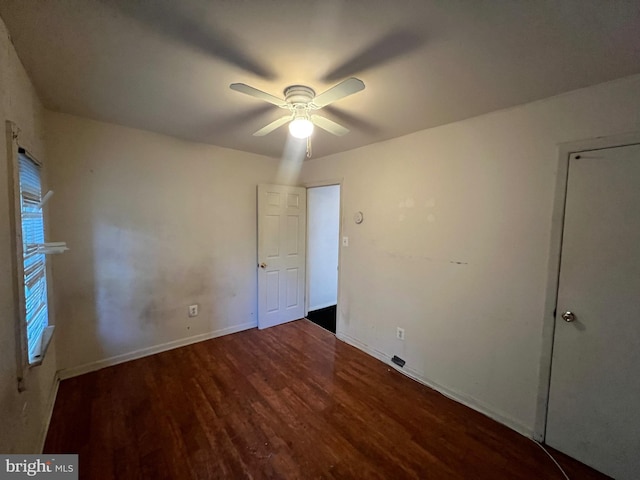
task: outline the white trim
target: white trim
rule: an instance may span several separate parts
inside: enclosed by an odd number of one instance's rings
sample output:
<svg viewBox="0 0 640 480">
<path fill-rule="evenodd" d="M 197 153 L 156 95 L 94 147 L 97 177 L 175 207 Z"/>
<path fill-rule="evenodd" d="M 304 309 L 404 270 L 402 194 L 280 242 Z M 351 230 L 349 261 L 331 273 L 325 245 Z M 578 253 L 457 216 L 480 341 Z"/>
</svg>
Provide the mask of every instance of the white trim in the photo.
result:
<svg viewBox="0 0 640 480">
<path fill-rule="evenodd" d="M 326 302 L 328 303 L 321 304 L 317 306 L 309 306 L 307 312 L 307 313 L 326 308 L 336 305 L 338 304 L 331 302 Z"/>
<path fill-rule="evenodd" d="M 308 182 L 303 183 L 303 187 L 308 188 L 306 189 L 326 186 L 342 185 L 343 181 L 343 178 L 337 178 L 335 179 L 322 180 L 318 181 Z"/>
<path fill-rule="evenodd" d="M 241 324 L 177 340 L 172 341 L 104 359 L 58 371 L 59 380 L 63 380 L 81 375 L 107 367 L 174 349 L 189 345 L 210 339 L 239 332 L 245 330 L 257 327 L 256 321 Z"/>
<path fill-rule="evenodd" d="M 40 435 L 40 439 L 38 447 L 36 451 L 42 453 L 43 453 L 45 443 L 48 432 L 54 409 L 60 382 L 60 378 L 57 372 L 54 376 L 52 388 L 49 397 L 45 410 L 45 422 L 42 427 Z"/>
<path fill-rule="evenodd" d="M 490 407 L 474 398 L 460 393 L 439 384 L 423 376 L 409 366 L 401 368 L 391 362 L 391 356 L 383 352 L 373 348 L 342 332 L 337 332 L 337 338 L 374 357 L 392 367 L 399 372 L 416 381 L 440 393 L 448 398 L 466 406 L 496 421 L 529 438 L 532 438 L 534 432 L 530 428 L 502 413 L 497 412 Z"/>
<path fill-rule="evenodd" d="M 25 378 L 29 371 L 28 364 L 28 350 L 26 330 L 26 311 L 24 293 L 24 271 L 20 198 L 19 161 L 19 145 L 17 141 L 20 129 L 12 122 L 8 120 L 5 122 L 7 143 L 8 183 L 10 198 L 10 225 L 12 254 L 11 259 L 11 270 L 13 274 L 12 282 L 14 307 L 13 312 L 16 346 L 15 352 L 17 387 L 19 392 L 23 392 L 25 388 Z"/>
<path fill-rule="evenodd" d="M 560 262 L 564 221 L 566 191 L 567 187 L 569 158 L 570 154 L 585 151 L 618 147 L 640 143 L 640 132 L 628 132 L 618 135 L 575 141 L 559 144 L 558 149 L 557 174 L 552 217 L 545 300 L 545 306 L 543 319 L 542 338 L 538 382 L 536 410 L 533 432 L 533 437 L 536 441 L 543 442 L 545 438 L 552 356 L 555 321 L 554 312 L 557 302 Z"/>
</svg>

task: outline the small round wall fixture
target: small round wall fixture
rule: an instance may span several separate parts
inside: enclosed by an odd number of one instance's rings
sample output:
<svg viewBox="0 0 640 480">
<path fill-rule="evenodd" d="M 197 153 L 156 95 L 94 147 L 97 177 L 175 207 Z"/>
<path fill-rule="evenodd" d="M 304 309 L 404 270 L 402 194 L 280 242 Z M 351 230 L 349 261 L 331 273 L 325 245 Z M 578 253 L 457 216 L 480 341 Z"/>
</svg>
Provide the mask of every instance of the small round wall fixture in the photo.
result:
<svg viewBox="0 0 640 480">
<path fill-rule="evenodd" d="M 353 219 L 354 217 L 354 222 L 357 224 L 361 224 L 363 221 L 363 213 L 360 211 L 359 211 L 355 213 Z"/>
</svg>

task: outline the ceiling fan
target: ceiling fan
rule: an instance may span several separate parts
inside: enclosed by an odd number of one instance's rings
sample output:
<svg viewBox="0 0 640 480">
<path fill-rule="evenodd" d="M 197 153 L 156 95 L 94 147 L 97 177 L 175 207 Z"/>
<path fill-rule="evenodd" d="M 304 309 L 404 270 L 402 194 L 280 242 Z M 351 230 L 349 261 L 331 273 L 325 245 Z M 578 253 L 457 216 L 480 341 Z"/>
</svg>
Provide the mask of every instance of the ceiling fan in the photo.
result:
<svg viewBox="0 0 640 480">
<path fill-rule="evenodd" d="M 263 136 L 288 123 L 291 136 L 302 139 L 307 139 L 307 156 L 310 156 L 310 138 L 315 125 L 337 136 L 342 136 L 349 132 L 347 128 L 325 117 L 312 113 L 336 101 L 363 90 L 365 86 L 361 80 L 352 77 L 341 82 L 319 95 L 310 87 L 302 85 L 293 85 L 284 89 L 284 100 L 263 91 L 242 83 L 234 83 L 230 85 L 230 89 L 264 100 L 290 112 L 288 114 L 272 122 L 252 134 L 255 136 Z"/>
</svg>

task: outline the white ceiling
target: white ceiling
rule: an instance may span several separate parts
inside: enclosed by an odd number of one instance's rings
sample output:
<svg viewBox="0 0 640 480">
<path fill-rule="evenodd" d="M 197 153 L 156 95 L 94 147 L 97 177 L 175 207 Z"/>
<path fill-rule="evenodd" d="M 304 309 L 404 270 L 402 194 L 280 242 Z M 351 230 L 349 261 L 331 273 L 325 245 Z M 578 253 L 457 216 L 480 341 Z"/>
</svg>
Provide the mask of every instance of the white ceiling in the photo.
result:
<svg viewBox="0 0 640 480">
<path fill-rule="evenodd" d="M 0 0 L 0 14 L 8 27 L 17 50 L 46 107 L 50 109 L 198 141 L 276 157 L 282 154 L 288 129 L 283 128 L 265 137 L 252 137 L 252 133 L 283 114 L 277 107 L 228 89 L 230 83 L 243 82 L 279 96 L 288 84 L 307 84 L 319 93 L 346 77 L 355 76 L 365 81 L 366 89 L 323 110 L 323 114 L 352 130 L 340 139 L 317 129 L 313 139 L 314 158 L 640 72 L 640 1 L 631 0 L 199 0 Z"/>
</svg>

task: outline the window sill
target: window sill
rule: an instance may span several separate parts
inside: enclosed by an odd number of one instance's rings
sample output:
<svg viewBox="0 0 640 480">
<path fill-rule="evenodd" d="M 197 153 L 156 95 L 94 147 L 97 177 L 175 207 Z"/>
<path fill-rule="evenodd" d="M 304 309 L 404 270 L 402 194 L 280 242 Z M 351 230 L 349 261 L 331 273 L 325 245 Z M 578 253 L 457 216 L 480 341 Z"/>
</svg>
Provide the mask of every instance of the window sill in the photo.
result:
<svg viewBox="0 0 640 480">
<path fill-rule="evenodd" d="M 41 365 L 44 360 L 47 351 L 51 341 L 55 327 L 54 325 L 50 325 L 44 329 L 41 337 L 39 350 L 34 353 L 37 353 L 33 357 L 29 359 L 29 367 L 35 367 Z"/>
</svg>

